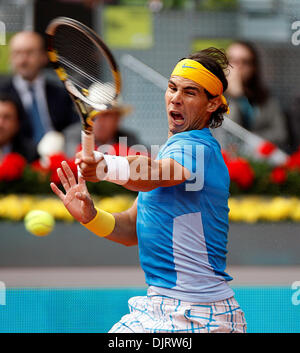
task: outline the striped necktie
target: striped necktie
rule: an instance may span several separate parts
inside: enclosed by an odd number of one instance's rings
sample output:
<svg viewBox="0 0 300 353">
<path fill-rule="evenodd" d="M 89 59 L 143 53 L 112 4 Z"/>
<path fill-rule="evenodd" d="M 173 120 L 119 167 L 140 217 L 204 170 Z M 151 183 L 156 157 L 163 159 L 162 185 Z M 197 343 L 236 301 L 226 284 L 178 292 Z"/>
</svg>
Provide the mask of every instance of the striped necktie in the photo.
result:
<svg viewBox="0 0 300 353">
<path fill-rule="evenodd" d="M 35 142 L 38 143 L 41 139 L 45 133 L 45 129 L 42 123 L 38 108 L 35 91 L 33 86 L 29 86 L 29 88 L 32 98 L 32 103 L 30 108 L 29 106 L 29 114 L 33 131 L 33 137 Z"/>
</svg>

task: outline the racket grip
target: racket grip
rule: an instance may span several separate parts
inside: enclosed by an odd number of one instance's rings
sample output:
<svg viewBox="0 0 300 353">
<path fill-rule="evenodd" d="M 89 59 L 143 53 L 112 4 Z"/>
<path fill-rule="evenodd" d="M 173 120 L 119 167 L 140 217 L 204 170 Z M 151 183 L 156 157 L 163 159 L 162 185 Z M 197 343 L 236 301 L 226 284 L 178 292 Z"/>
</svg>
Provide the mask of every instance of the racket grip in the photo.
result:
<svg viewBox="0 0 300 353">
<path fill-rule="evenodd" d="M 83 131 L 81 133 L 81 141 L 82 145 L 83 157 L 92 157 L 94 152 L 95 146 L 94 138 L 94 134 L 93 133 L 87 134 Z"/>
</svg>

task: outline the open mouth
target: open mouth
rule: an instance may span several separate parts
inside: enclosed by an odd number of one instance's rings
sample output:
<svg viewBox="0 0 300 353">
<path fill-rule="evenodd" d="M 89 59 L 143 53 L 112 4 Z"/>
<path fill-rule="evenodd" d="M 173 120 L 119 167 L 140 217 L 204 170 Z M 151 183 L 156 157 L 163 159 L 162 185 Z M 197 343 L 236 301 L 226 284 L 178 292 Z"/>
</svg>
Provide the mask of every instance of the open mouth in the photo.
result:
<svg viewBox="0 0 300 353">
<path fill-rule="evenodd" d="M 176 125 L 180 125 L 184 123 L 184 118 L 182 114 L 178 112 L 171 111 L 170 113 L 170 117 L 171 116 L 173 120 Z"/>
</svg>

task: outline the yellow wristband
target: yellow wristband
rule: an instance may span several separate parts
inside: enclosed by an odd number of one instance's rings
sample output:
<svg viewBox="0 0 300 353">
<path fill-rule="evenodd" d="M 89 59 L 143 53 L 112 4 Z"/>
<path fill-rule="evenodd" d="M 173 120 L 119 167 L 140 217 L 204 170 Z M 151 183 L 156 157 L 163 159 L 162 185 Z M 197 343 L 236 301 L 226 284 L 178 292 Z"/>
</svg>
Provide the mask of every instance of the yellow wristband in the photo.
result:
<svg viewBox="0 0 300 353">
<path fill-rule="evenodd" d="M 115 218 L 112 214 L 102 210 L 100 210 L 96 208 L 97 213 L 95 217 L 88 223 L 85 224 L 81 223 L 83 226 L 92 232 L 101 237 L 105 237 L 110 234 L 111 234 L 114 229 L 115 225 Z"/>
</svg>

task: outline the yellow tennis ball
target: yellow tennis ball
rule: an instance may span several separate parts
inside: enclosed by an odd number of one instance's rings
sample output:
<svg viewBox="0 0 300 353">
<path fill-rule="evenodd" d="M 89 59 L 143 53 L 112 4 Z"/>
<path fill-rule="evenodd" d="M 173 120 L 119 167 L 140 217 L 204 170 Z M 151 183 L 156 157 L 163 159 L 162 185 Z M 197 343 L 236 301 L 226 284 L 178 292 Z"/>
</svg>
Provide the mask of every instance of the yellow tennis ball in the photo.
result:
<svg viewBox="0 0 300 353">
<path fill-rule="evenodd" d="M 24 219 L 24 222 L 26 230 L 31 233 L 37 236 L 43 236 L 47 235 L 53 230 L 55 223 L 55 221 L 52 215 L 47 212 L 40 210 L 34 210 L 29 212 L 28 212 Z"/>
</svg>

